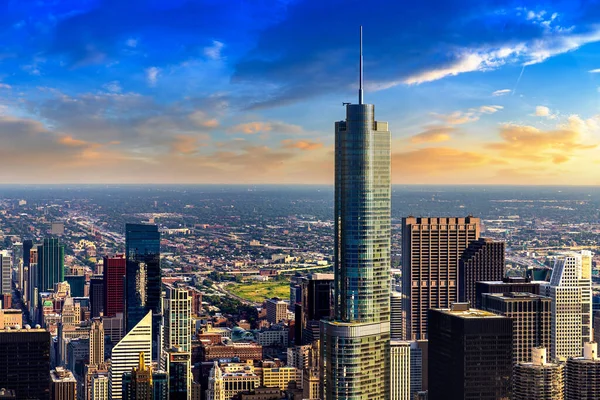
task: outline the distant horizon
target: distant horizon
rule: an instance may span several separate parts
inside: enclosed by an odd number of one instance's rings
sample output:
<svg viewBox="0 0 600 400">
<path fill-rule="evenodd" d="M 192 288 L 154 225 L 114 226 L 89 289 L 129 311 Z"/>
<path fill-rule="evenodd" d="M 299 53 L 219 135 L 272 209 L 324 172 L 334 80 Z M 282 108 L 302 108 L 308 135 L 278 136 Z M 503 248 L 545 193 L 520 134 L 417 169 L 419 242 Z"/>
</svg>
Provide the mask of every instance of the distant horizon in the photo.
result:
<svg viewBox="0 0 600 400">
<path fill-rule="evenodd" d="M 69 187 L 67 186 L 82 187 L 88 186 L 95 187 L 102 187 L 106 186 L 115 187 L 136 187 L 166 187 L 205 186 L 216 187 L 220 186 L 225 187 L 242 187 L 246 188 L 259 187 L 329 187 L 333 188 L 335 184 L 315 183 L 258 183 L 254 184 L 234 183 L 0 183 L 0 188 L 5 187 Z M 541 184 L 537 185 L 533 184 L 503 184 L 463 183 L 447 184 L 437 183 L 415 184 L 393 183 L 391 187 L 492 187 L 547 188 L 600 188 L 600 184 Z"/>
</svg>

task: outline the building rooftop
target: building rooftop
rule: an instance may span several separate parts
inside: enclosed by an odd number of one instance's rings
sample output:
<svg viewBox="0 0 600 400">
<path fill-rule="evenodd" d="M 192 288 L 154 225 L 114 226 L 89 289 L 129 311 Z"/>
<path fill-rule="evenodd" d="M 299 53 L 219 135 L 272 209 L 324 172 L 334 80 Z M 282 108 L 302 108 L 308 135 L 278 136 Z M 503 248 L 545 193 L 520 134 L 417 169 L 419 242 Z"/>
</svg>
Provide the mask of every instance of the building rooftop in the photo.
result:
<svg viewBox="0 0 600 400">
<path fill-rule="evenodd" d="M 487 311 L 471 308 L 469 308 L 469 303 L 453 303 L 450 309 L 433 309 L 446 314 L 466 319 L 485 318 L 506 318 L 506 317 Z"/>
<path fill-rule="evenodd" d="M 72 372 L 62 367 L 56 367 L 56 369 L 51 371 L 50 374 L 51 378 L 53 382 L 76 382 L 76 380 Z"/>
<path fill-rule="evenodd" d="M 527 299 L 531 299 L 546 298 L 550 300 L 550 298 L 540 295 L 530 293 L 526 292 L 509 292 L 507 293 L 483 293 L 483 295 L 493 297 L 509 300 Z"/>
</svg>

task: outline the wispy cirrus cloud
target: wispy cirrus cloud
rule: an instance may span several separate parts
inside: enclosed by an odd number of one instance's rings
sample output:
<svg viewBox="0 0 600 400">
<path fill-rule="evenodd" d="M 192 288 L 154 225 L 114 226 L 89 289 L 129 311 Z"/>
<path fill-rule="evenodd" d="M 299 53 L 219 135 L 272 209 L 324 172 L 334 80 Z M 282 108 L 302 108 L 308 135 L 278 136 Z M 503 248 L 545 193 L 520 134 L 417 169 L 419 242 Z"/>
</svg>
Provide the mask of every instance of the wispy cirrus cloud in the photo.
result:
<svg viewBox="0 0 600 400">
<path fill-rule="evenodd" d="M 496 96 L 495 97 L 499 96 L 503 96 L 511 93 L 513 91 L 510 89 L 499 89 L 501 90 L 497 90 L 493 92 L 492 91 L 492 96 Z"/>
</svg>

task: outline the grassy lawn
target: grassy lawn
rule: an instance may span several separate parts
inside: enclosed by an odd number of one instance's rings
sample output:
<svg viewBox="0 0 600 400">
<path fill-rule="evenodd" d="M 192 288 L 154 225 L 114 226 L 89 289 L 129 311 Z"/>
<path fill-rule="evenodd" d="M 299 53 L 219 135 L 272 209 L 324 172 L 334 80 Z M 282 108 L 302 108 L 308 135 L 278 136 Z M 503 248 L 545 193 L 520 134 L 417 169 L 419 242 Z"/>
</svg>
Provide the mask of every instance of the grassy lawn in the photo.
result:
<svg viewBox="0 0 600 400">
<path fill-rule="evenodd" d="M 288 281 L 271 281 L 267 282 L 255 282 L 244 284 L 232 284 L 227 286 L 227 290 L 247 300 L 255 302 L 261 302 L 266 299 L 274 297 L 278 297 L 285 300 L 289 299 L 290 287 Z"/>
</svg>

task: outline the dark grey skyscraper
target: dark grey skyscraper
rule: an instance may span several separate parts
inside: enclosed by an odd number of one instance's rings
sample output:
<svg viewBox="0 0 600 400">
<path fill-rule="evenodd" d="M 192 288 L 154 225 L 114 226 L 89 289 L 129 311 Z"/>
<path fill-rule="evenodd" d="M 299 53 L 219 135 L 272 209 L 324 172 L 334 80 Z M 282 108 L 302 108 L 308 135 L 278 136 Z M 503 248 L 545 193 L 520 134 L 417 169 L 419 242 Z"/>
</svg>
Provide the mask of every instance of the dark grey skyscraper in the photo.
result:
<svg viewBox="0 0 600 400">
<path fill-rule="evenodd" d="M 489 312 L 469 308 L 467 303 L 454 303 L 451 309 L 430 309 L 428 313 L 429 334 L 428 375 L 430 400 L 465 399 L 484 399 L 509 400 L 512 369 L 512 319 Z"/>
<path fill-rule="evenodd" d="M 473 308 L 476 303 L 476 283 L 480 281 L 497 281 L 502 279 L 505 274 L 505 243 L 488 238 L 481 238 L 471 242 L 463 253 L 459 262 L 459 302 L 469 302 Z"/>
<path fill-rule="evenodd" d="M 100 316 L 100 313 L 104 314 L 104 280 L 102 275 L 93 275 L 90 280 L 89 290 L 90 308 L 92 318 L 96 318 Z"/>
<path fill-rule="evenodd" d="M 150 311 L 160 313 L 161 274 L 160 269 L 160 234 L 156 225 L 134 224 L 126 224 L 126 323 L 128 332 Z"/>
<path fill-rule="evenodd" d="M 51 333 L 43 329 L 8 329 L 0 331 L 0 388 L 9 388 L 16 391 L 17 399 L 48 399 L 50 391 L 50 357 Z"/>
<path fill-rule="evenodd" d="M 152 321 L 152 359 L 157 361 L 160 339 L 159 341 L 161 318 L 161 280 L 160 257 L 160 234 L 156 225 L 136 224 L 126 224 L 126 288 L 125 292 L 126 304 L 126 332 L 128 332 L 139 323 L 150 310 L 153 314 Z"/>
<path fill-rule="evenodd" d="M 324 381 L 322 398 L 326 400 L 349 399 L 388 399 L 390 395 L 390 368 L 389 364 L 390 338 L 390 199 L 390 147 L 391 137 L 387 123 L 375 121 L 373 104 L 362 104 L 362 37 L 361 33 L 361 55 L 359 103 L 346 105 L 346 120 L 335 123 L 335 259 L 334 322 L 322 321 L 321 329 Z"/>
</svg>

